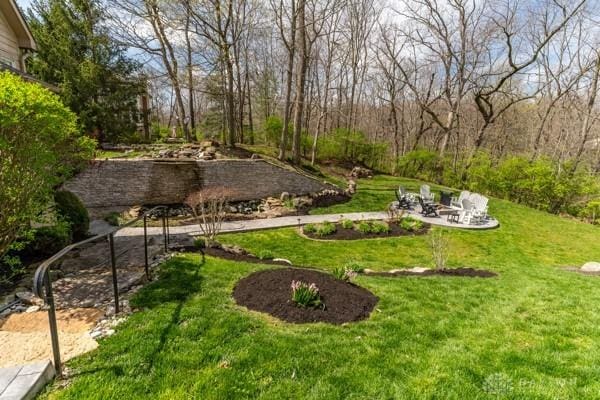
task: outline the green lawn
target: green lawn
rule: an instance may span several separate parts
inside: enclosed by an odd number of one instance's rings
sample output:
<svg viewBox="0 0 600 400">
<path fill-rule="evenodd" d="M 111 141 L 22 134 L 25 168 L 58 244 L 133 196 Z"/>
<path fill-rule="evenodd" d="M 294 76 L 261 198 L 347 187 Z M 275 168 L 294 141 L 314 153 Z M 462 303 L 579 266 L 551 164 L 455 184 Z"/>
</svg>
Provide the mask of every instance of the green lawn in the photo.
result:
<svg viewBox="0 0 600 400">
<path fill-rule="evenodd" d="M 99 349 L 70 363 L 76 374 L 67 389 L 50 388 L 45 395 L 50 398 L 95 399 L 241 399 L 599 399 L 600 395 L 600 312 L 596 307 L 600 299 L 600 277 L 583 276 L 560 268 L 600 258 L 600 229 L 499 200 L 491 200 L 490 211 L 503 224 L 496 230 L 481 232 L 447 230 L 451 246 L 450 265 L 490 269 L 499 273 L 498 278 L 486 279 L 429 277 L 421 278 L 358 277 L 357 282 L 381 298 L 370 320 L 341 326 L 320 324 L 292 325 L 237 307 L 230 295 L 237 280 L 254 271 L 270 267 L 208 258 L 202 266 L 199 257 L 188 255 L 175 258 L 163 267 L 161 279 L 141 290 L 134 302 L 143 309 L 118 328 L 116 335 L 102 341 Z M 427 236 L 343 242 L 320 242 L 301 238 L 293 228 L 223 236 L 221 241 L 240 244 L 253 252 L 268 248 L 275 256 L 288 258 L 297 263 L 329 270 L 352 260 L 377 270 L 431 264 Z M 392 199 L 390 190 L 401 181 L 393 178 L 381 177 L 359 182 L 359 192 L 351 202 L 316 212 L 372 211 L 381 209 Z M 412 189 L 419 183 L 404 181 Z"/>
</svg>

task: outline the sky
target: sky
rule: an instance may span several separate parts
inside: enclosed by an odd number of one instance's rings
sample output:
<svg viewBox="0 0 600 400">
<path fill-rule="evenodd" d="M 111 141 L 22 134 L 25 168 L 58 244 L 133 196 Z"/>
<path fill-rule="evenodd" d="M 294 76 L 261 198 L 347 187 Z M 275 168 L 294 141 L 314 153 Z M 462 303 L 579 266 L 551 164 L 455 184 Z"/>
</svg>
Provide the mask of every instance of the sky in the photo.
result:
<svg viewBox="0 0 600 400">
<path fill-rule="evenodd" d="M 27 12 L 26 11 L 30 5 L 32 0 L 16 0 L 17 3 L 23 12 Z"/>
</svg>

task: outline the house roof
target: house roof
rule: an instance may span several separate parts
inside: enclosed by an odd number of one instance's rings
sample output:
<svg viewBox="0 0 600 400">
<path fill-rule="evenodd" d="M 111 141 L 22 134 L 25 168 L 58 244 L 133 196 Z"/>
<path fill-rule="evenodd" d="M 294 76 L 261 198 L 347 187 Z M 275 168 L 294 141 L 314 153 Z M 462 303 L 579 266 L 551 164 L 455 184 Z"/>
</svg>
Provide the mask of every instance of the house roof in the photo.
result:
<svg viewBox="0 0 600 400">
<path fill-rule="evenodd" d="M 0 12 L 4 15 L 10 26 L 17 36 L 19 48 L 36 50 L 36 43 L 23 15 L 16 3 L 15 0 L 0 0 Z"/>
</svg>

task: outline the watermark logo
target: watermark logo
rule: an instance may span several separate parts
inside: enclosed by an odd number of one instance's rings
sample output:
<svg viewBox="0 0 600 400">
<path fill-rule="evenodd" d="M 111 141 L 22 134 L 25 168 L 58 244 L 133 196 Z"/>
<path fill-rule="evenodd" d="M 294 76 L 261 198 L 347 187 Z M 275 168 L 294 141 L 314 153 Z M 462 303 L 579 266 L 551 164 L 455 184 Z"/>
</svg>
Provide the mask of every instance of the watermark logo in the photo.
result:
<svg viewBox="0 0 600 400">
<path fill-rule="evenodd" d="M 485 393 L 498 396 L 503 396 L 515 393 L 516 392 L 525 392 L 533 390 L 542 390 L 547 386 L 548 382 L 543 382 L 538 380 L 521 378 L 514 378 L 504 373 L 499 372 L 490 375 L 483 381 L 482 389 Z M 551 381 L 552 383 L 557 386 L 559 391 L 566 390 L 573 387 L 576 387 L 577 382 L 576 378 L 556 378 Z"/>
<path fill-rule="evenodd" d="M 488 376 L 485 380 L 483 384 L 483 389 L 486 393 L 496 395 L 503 395 L 511 393 L 513 389 L 513 383 L 511 378 L 507 375 L 503 373 L 495 373 Z"/>
</svg>

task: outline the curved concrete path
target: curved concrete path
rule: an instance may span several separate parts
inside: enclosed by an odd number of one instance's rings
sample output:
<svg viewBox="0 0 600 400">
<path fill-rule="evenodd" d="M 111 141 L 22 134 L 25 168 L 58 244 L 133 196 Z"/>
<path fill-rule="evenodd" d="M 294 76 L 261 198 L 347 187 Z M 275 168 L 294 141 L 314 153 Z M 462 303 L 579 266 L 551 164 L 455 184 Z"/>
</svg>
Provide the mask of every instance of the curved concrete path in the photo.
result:
<svg viewBox="0 0 600 400">
<path fill-rule="evenodd" d="M 354 221 L 369 220 L 380 220 L 389 219 L 388 212 L 363 212 L 361 213 L 348 213 L 317 215 L 291 216 L 263 219 L 225 222 L 222 224 L 221 233 L 243 232 L 288 227 L 303 225 L 311 223 L 336 222 L 346 219 Z M 482 230 L 495 228 L 499 226 L 498 220 L 493 219 L 488 220 L 485 224 L 477 225 L 470 225 L 459 223 L 452 223 L 447 221 L 446 217 L 424 217 L 419 213 L 415 211 L 411 211 L 404 214 L 434 225 L 452 228 L 459 228 L 475 230 Z M 170 234 L 175 235 L 185 234 L 192 235 L 198 235 L 202 234 L 199 225 L 170 226 Z M 137 227 L 128 227 L 117 232 L 115 236 L 136 236 L 143 235 L 143 228 Z M 148 227 L 148 235 L 162 235 L 162 227 Z"/>
</svg>

